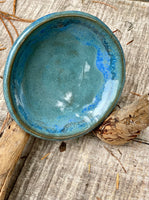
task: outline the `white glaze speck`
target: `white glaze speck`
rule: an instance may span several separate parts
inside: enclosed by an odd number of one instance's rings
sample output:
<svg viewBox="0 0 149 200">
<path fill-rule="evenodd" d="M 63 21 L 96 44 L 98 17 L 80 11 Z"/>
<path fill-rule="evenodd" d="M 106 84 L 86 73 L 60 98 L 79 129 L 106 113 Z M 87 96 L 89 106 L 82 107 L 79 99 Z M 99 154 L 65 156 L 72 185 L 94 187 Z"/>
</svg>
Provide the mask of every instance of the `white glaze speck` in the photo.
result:
<svg viewBox="0 0 149 200">
<path fill-rule="evenodd" d="M 69 103 L 71 102 L 72 96 L 72 92 L 67 92 L 64 97 L 65 98 L 63 99 Z"/>
<path fill-rule="evenodd" d="M 88 116 L 84 116 L 83 118 L 85 122 L 90 123 L 91 123 L 91 121 L 89 117 Z"/>
<path fill-rule="evenodd" d="M 76 113 L 76 115 L 75 113 L 76 117 L 80 117 L 80 115 Z"/>
<path fill-rule="evenodd" d="M 61 111 L 65 111 L 64 110 L 66 106 L 65 105 L 62 101 L 57 101 L 56 106 L 56 107 L 60 108 Z"/>
<path fill-rule="evenodd" d="M 87 61 L 85 62 L 84 71 L 85 73 L 90 71 L 90 67 L 91 68 Z"/>
</svg>

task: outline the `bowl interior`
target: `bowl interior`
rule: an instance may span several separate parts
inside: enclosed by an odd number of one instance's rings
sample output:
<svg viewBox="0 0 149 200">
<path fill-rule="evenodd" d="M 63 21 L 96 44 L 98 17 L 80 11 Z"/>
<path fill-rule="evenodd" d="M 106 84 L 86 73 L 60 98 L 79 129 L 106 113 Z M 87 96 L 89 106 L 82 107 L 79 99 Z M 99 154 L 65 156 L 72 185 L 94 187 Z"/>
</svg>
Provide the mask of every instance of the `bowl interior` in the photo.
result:
<svg viewBox="0 0 149 200">
<path fill-rule="evenodd" d="M 29 34 L 18 49 L 13 62 L 10 79 L 10 97 L 15 116 L 17 117 L 25 130 L 33 134 L 43 138 L 69 138 L 89 131 L 99 124 L 112 110 L 123 86 L 124 72 L 124 63 L 122 55 L 122 51 L 118 43 L 112 33 L 101 23 L 82 16 L 60 16 L 45 22 L 41 24 Z"/>
</svg>

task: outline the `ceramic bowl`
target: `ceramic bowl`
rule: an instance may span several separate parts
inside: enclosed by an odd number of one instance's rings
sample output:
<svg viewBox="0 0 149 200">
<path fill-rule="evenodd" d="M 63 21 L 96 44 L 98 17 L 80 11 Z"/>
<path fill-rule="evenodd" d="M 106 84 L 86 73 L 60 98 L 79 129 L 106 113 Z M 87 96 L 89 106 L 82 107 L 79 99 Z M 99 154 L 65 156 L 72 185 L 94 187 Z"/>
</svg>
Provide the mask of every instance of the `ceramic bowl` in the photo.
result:
<svg viewBox="0 0 149 200">
<path fill-rule="evenodd" d="M 125 64 L 123 52 L 119 42 L 110 29 L 101 21 L 97 18 L 89 14 L 75 11 L 68 11 L 64 12 L 54 13 L 43 17 L 32 23 L 18 38 L 15 42 L 9 54 L 6 64 L 4 74 L 4 93 L 6 104 L 11 115 L 21 128 L 27 132 L 39 138 L 55 140 L 62 140 L 76 137 L 87 133 L 99 125 L 111 112 L 114 108 L 121 94 L 125 78 Z"/>
</svg>

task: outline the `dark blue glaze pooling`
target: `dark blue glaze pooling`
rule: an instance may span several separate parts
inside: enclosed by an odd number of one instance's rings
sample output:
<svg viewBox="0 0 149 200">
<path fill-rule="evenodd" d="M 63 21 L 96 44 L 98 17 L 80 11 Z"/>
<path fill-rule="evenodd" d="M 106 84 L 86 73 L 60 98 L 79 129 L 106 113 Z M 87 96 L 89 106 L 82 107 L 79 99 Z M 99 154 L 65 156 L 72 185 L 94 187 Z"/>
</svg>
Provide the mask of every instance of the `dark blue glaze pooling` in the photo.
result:
<svg viewBox="0 0 149 200">
<path fill-rule="evenodd" d="M 119 43 L 110 30 L 98 19 L 88 14 L 74 11 L 69 11 L 48 15 L 34 22 L 22 33 L 13 46 L 8 57 L 5 69 L 4 78 L 4 93 L 6 102 L 9 110 L 12 116 L 21 127 L 28 132 L 38 137 L 48 139 L 65 139 L 70 138 L 87 133 L 101 123 L 104 119 L 113 109 L 119 97 L 123 87 L 125 76 L 124 56 Z"/>
</svg>

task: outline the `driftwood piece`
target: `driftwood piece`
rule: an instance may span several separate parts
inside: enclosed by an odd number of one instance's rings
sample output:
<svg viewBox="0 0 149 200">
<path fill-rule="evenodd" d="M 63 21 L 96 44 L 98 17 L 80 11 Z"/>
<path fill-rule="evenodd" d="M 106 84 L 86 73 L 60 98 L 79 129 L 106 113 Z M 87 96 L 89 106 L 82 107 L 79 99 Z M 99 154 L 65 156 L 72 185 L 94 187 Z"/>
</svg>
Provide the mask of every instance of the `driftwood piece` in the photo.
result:
<svg viewBox="0 0 149 200">
<path fill-rule="evenodd" d="M 147 94 L 140 97 L 138 98 L 140 99 L 131 104 L 126 106 L 125 107 L 114 112 L 106 119 L 100 127 L 95 130 L 95 134 L 98 138 L 107 143 L 114 145 L 120 145 L 124 144 L 137 137 L 143 129 L 144 130 L 148 125 L 149 127 L 149 94 Z"/>
<path fill-rule="evenodd" d="M 0 138 L 0 200 L 2 200 L 4 199 L 6 190 L 8 186 L 9 181 L 11 177 L 12 172 L 23 150 L 28 140 L 29 136 L 29 135 L 22 130 L 13 120 L 9 125 L 4 131 L 1 137 Z"/>
</svg>

